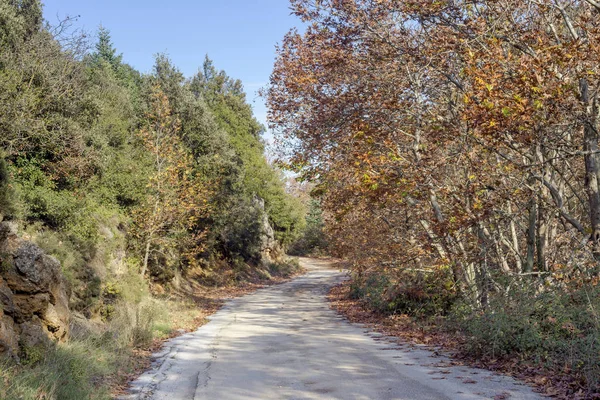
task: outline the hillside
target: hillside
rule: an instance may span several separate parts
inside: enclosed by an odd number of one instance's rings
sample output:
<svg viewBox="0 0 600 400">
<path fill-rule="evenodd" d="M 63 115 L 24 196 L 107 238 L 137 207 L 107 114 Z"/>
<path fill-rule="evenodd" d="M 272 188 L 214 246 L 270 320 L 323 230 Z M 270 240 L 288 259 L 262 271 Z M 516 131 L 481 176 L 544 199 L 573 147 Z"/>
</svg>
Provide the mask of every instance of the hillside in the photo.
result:
<svg viewBox="0 0 600 400">
<path fill-rule="evenodd" d="M 287 260 L 283 251 L 304 229 L 305 205 L 286 192 L 284 175 L 267 162 L 262 135 L 265 129 L 255 118 L 240 81 L 217 69 L 208 57 L 195 75 L 186 78 L 165 54 L 157 54 L 152 72 L 143 74 L 127 64 L 112 43 L 109 30 L 101 27 L 95 40 L 71 28 L 72 19 L 51 27 L 42 18 L 42 4 L 36 0 L 18 1 L 1 0 L 0 5 L 0 221 L 2 225 L 0 283 L 0 355 L 8 361 L 0 367 L 0 382 L 14 382 L 0 387 L 0 398 L 37 398 L 44 393 L 52 398 L 104 397 L 114 376 L 131 370 L 133 350 L 146 348 L 157 338 L 164 338 L 203 314 L 195 301 L 204 288 L 227 288 L 270 280 L 298 268 Z M 57 365 L 69 372 L 61 377 L 51 370 Z M 96 361 L 94 366 L 83 366 L 89 356 Z M 54 350 L 55 341 L 66 342 Z"/>
</svg>

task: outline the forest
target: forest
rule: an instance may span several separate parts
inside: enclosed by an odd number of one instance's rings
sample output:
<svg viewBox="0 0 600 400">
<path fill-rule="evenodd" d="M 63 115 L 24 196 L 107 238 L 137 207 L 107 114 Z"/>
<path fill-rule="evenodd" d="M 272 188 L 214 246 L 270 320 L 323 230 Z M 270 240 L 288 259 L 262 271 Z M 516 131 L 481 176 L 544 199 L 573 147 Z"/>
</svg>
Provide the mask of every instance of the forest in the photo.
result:
<svg viewBox="0 0 600 400">
<path fill-rule="evenodd" d="M 208 57 L 193 77 L 185 77 L 165 54 L 157 54 L 151 73 L 141 73 L 123 61 L 123 55 L 113 46 L 109 30 L 101 27 L 95 36 L 74 30 L 75 21 L 69 18 L 52 27 L 42 17 L 42 4 L 37 0 L 0 0 L 0 219 L 59 261 L 68 291 L 72 339 L 49 354 L 26 336 L 25 318 L 52 319 L 35 308 L 20 315 L 13 308 L 20 296 L 10 280 L 10 245 L 3 245 L 0 255 L 0 353 L 10 352 L 18 365 L 0 363 L 0 398 L 103 398 L 136 364 L 135 351 L 148 348 L 154 339 L 170 336 L 177 326 L 176 318 L 189 322 L 198 317 L 191 294 L 197 285 L 209 287 L 240 285 L 294 272 L 298 267 L 285 259 L 284 251 L 304 230 L 307 206 L 290 193 L 286 176 L 267 161 L 262 135 L 265 129 L 254 116 L 241 82 L 218 69 Z M 11 347 L 11 332 L 22 333 L 17 350 Z M 10 289 L 3 287 L 5 277 Z"/>
<path fill-rule="evenodd" d="M 348 260 L 354 277 L 349 293 L 382 314 L 408 314 L 423 324 L 431 320 L 464 338 L 460 351 L 477 359 L 522 369 L 544 370 L 557 386 L 565 386 L 566 398 L 592 398 L 600 386 L 600 268 L 600 133 L 600 3 L 593 0 L 322 0 L 292 0 L 292 11 L 307 25 L 306 32 L 290 31 L 281 43 L 267 95 L 270 123 L 279 137 L 281 162 L 317 184 L 312 193 L 320 198 L 332 252 Z"/>
</svg>

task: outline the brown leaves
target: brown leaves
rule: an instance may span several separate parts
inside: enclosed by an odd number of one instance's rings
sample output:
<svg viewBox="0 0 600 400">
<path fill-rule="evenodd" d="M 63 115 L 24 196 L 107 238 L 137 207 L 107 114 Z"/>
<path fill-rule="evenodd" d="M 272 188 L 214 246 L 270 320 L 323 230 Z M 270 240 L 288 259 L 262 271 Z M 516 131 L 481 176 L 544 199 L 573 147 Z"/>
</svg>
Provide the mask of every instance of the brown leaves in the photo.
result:
<svg viewBox="0 0 600 400">
<path fill-rule="evenodd" d="M 192 156 L 184 147 L 179 136 L 180 122 L 172 114 L 168 99 L 159 87 L 154 87 L 152 95 L 152 108 L 147 117 L 149 124 L 138 133 L 152 157 L 154 170 L 147 185 L 149 194 L 144 205 L 134 212 L 135 224 L 133 234 L 146 244 L 168 248 L 172 246 L 181 246 L 183 259 L 190 265 L 194 265 L 198 254 L 204 250 L 203 240 L 206 233 L 197 227 L 198 221 L 209 214 L 208 198 L 210 193 L 207 181 L 194 170 L 194 162 Z"/>
<path fill-rule="evenodd" d="M 296 0 L 293 7 L 310 25 L 305 34 L 289 34 L 280 48 L 267 95 L 272 125 L 297 172 L 318 181 L 333 251 L 355 263 L 353 270 L 358 276 L 366 272 L 395 280 L 405 269 L 429 274 L 431 270 L 443 266 L 451 271 L 452 285 L 472 310 L 481 309 L 494 297 L 510 296 L 514 288 L 536 279 L 541 291 L 564 291 L 567 285 L 597 284 L 598 251 L 592 255 L 595 244 L 589 240 L 597 209 L 593 185 L 598 174 L 590 169 L 600 161 L 592 149 L 598 148 L 600 123 L 590 102 L 592 92 L 598 105 L 600 82 L 600 15 L 585 1 L 574 0 L 566 12 L 550 0 L 453 2 L 380 0 L 374 1 L 313 2 Z M 565 320 L 554 328 L 573 338 L 578 334 Z"/>
</svg>

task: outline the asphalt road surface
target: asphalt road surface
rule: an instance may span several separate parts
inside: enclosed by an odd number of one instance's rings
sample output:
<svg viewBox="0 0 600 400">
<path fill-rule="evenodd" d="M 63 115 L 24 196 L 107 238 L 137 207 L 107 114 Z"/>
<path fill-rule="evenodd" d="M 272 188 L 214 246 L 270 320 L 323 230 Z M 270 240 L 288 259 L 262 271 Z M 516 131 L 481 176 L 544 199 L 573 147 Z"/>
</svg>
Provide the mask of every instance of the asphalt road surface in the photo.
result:
<svg viewBox="0 0 600 400">
<path fill-rule="evenodd" d="M 329 287 L 344 279 L 345 273 L 334 269 L 324 260 L 301 259 L 309 273 L 284 284 L 263 288 L 252 294 L 230 301 L 203 326 L 196 331 L 171 340 L 155 358 L 152 369 L 131 384 L 130 394 L 122 399 L 216 400 L 325 399 L 405 399 L 426 400 L 449 399 L 540 399 L 529 387 L 510 378 L 482 370 L 450 365 L 448 359 L 422 347 L 410 346 L 368 331 L 364 326 L 349 323 L 330 308 L 325 297 Z"/>
</svg>

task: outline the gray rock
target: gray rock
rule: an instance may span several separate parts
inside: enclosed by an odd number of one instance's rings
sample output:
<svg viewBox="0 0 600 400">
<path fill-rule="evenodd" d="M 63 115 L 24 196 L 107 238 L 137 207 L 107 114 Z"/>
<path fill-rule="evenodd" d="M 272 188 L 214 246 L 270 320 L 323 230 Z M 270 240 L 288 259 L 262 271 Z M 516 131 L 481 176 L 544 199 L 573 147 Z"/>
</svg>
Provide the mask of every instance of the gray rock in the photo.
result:
<svg viewBox="0 0 600 400">
<path fill-rule="evenodd" d="M 54 280 L 54 276 L 60 265 L 57 260 L 44 254 L 42 250 L 36 245 L 30 242 L 25 242 L 18 250 L 14 261 L 17 271 L 23 275 L 28 280 L 32 283 L 40 286 L 40 289 L 47 288 L 52 280 Z"/>
<path fill-rule="evenodd" d="M 0 306 L 5 314 L 13 315 L 16 310 L 13 300 L 13 294 L 9 287 L 5 284 L 2 278 L 0 278 Z"/>
<path fill-rule="evenodd" d="M 60 264 L 56 259 L 46 254 L 36 244 L 20 239 L 17 235 L 16 224 L 9 222 L 0 222 L 0 256 L 2 260 L 0 272 L 0 355 L 16 358 L 21 349 L 28 347 L 47 346 L 56 341 L 63 341 L 68 338 L 70 314 L 69 307 L 70 290 L 61 273 Z"/>
<path fill-rule="evenodd" d="M 22 347 L 46 347 L 51 346 L 52 342 L 41 320 L 36 315 L 29 321 L 19 325 L 20 333 L 19 342 Z"/>
<path fill-rule="evenodd" d="M 277 260 L 282 257 L 284 253 L 279 244 L 275 238 L 274 230 L 269 221 L 267 213 L 265 211 L 265 204 L 263 199 L 259 197 L 254 197 L 254 205 L 262 211 L 262 217 L 260 235 L 260 244 L 261 262 L 266 263 Z"/>
</svg>

